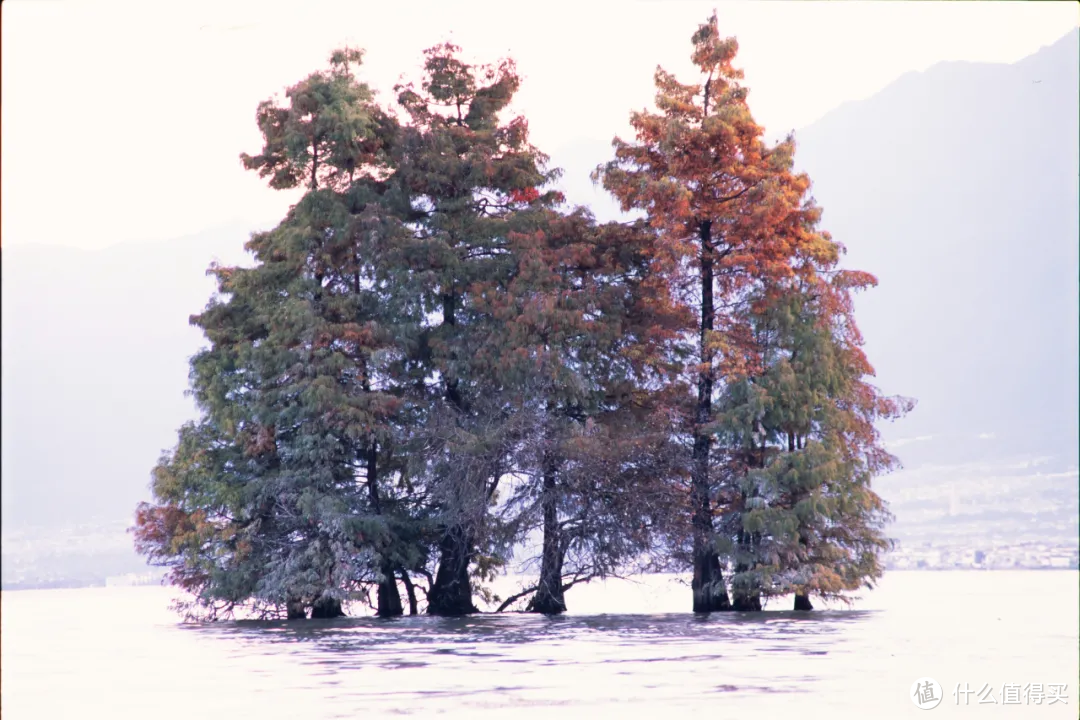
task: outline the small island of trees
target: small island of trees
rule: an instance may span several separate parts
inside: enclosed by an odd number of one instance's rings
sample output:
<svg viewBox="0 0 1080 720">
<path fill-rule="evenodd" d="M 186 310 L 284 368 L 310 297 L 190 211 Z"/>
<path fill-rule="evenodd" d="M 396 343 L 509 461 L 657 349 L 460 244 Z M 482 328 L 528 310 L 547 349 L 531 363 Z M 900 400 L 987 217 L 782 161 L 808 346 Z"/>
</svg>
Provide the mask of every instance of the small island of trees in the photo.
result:
<svg viewBox="0 0 1080 720">
<path fill-rule="evenodd" d="M 632 113 L 633 140 L 614 139 L 614 157 L 593 175 L 634 220 L 602 223 L 552 189 L 559 173 L 530 141 L 525 117 L 503 117 L 521 81 L 511 61 L 473 65 L 450 43 L 426 50 L 421 79 L 395 87 L 394 105 L 383 107 L 355 73 L 363 53 L 350 47 L 332 53 L 328 69 L 312 74 L 256 110 L 264 147 L 241 161 L 276 189 L 306 189 L 276 228 L 250 236 L 251 267 L 211 267 L 220 291 L 193 320 L 209 344 L 191 360 L 190 382 L 201 416 L 180 428 L 176 445 L 152 471 L 153 502 L 137 507 L 136 547 L 187 593 L 180 609 L 190 618 L 333 618 L 355 601 L 367 601 L 383 617 L 421 613 L 452 616 L 478 612 L 477 603 L 549 614 L 566 611 L 568 590 L 581 582 L 633 572 L 690 572 L 693 612 L 760 610 L 766 598 L 794 594 L 796 610 L 810 610 L 812 598 L 839 599 L 881 577 L 888 511 L 870 481 L 897 464 L 880 442 L 874 422 L 908 412 L 914 402 L 879 393 L 853 316 L 852 293 L 876 284 L 872 275 L 839 267 L 844 249 L 823 230 L 807 176 L 794 171 L 794 137 L 769 146 L 748 107 L 734 38 L 720 38 L 715 14 L 693 34 L 693 62 L 700 74 L 688 85 L 658 68 L 655 110 Z M 486 585 L 512 562 L 531 562 L 538 579 L 508 599 L 494 597 Z"/>
</svg>

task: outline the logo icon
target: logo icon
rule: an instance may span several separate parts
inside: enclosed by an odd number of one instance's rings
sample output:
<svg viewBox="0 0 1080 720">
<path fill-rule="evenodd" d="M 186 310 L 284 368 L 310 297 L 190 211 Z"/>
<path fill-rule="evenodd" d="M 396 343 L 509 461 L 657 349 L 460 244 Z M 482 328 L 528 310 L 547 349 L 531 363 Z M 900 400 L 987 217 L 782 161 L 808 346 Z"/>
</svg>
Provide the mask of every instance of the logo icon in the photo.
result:
<svg viewBox="0 0 1080 720">
<path fill-rule="evenodd" d="M 921 709 L 932 709 L 938 706 L 942 699 L 943 695 L 941 686 L 933 679 L 928 677 L 923 677 L 918 679 L 912 684 L 909 696 L 914 704 Z"/>
</svg>

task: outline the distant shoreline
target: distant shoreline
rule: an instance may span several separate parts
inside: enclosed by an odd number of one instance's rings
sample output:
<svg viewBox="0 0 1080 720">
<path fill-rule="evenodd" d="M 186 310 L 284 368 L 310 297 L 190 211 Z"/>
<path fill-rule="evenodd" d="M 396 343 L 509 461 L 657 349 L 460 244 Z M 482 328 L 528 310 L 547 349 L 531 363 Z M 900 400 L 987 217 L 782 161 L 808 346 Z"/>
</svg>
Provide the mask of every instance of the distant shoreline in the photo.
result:
<svg viewBox="0 0 1080 720">
<path fill-rule="evenodd" d="M 886 569 L 885 574 L 920 572 L 930 573 L 939 572 L 1011 572 L 1015 571 L 1036 572 L 1080 572 L 1079 566 L 1059 567 L 1040 566 L 983 568 L 967 566 L 957 567 L 896 568 Z M 0 592 L 11 592 L 33 590 L 66 590 L 99 588 L 104 589 L 108 588 L 112 589 L 138 587 L 163 587 L 160 583 L 143 583 L 119 585 L 108 585 L 103 581 L 90 584 L 80 583 L 66 583 L 59 581 L 55 583 L 30 583 L 0 584 Z"/>
</svg>

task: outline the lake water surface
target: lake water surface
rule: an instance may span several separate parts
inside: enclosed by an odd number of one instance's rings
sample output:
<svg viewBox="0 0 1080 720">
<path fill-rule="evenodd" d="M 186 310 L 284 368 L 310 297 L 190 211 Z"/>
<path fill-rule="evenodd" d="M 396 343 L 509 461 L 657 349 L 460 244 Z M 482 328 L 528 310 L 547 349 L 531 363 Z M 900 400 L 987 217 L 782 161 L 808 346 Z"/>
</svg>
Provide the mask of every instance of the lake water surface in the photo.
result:
<svg viewBox="0 0 1080 720">
<path fill-rule="evenodd" d="M 574 587 L 567 596 L 572 612 L 555 619 L 512 613 L 455 619 L 419 617 L 385 621 L 369 618 L 298 622 L 183 624 L 167 608 L 174 591 L 155 587 L 3 592 L 2 597 L 2 666 L 0 703 L 5 720 L 31 718 L 190 719 L 387 717 L 504 718 L 687 718 L 687 711 L 712 718 L 881 718 L 926 716 L 909 698 L 913 681 L 927 675 L 942 685 L 944 698 L 929 717 L 1077 718 L 1080 641 L 1080 575 L 1076 572 L 893 572 L 851 609 L 831 609 L 796 615 L 786 600 L 759 614 L 689 614 L 689 589 L 676 578 L 659 576 Z M 1004 684 L 1066 684 L 1067 703 L 1002 705 Z M 958 683 L 978 692 L 989 683 L 995 703 L 979 702 L 974 692 L 958 705 L 952 693 Z M 508 579 L 500 591 L 511 593 L 516 583 Z"/>
</svg>

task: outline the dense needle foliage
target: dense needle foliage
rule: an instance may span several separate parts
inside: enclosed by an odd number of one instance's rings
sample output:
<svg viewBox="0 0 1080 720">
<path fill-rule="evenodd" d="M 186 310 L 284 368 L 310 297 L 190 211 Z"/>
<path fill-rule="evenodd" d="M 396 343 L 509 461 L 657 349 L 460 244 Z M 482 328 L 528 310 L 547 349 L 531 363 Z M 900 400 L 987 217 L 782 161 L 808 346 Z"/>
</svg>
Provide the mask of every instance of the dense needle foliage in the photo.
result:
<svg viewBox="0 0 1080 720">
<path fill-rule="evenodd" d="M 797 609 L 810 609 L 810 596 L 838 598 L 880 577 L 888 511 L 869 483 L 897 463 L 879 444 L 875 421 L 909 411 L 912 401 L 879 395 L 853 319 L 851 293 L 876 283 L 871 275 L 839 268 L 843 248 L 818 227 L 822 213 L 809 196 L 810 179 L 793 171 L 794 139 L 769 147 L 748 109 L 733 38 L 721 39 L 714 15 L 691 38 L 699 78 L 687 85 L 658 68 L 655 110 L 632 113 L 633 140 L 614 140 L 614 158 L 595 174 L 626 209 L 643 211 L 642 220 L 602 224 L 550 187 L 559 174 L 530 142 L 527 121 L 508 112 L 521 81 L 511 61 L 473 65 L 450 43 L 426 50 L 421 78 L 395 88 L 394 105 L 383 107 L 355 74 L 363 53 L 348 48 L 333 52 L 329 64 L 256 110 L 264 147 L 241 161 L 276 189 L 306 189 L 278 226 L 249 239 L 252 267 L 212 267 L 220 291 L 193 321 L 210 344 L 191 361 L 191 387 L 201 413 L 153 471 L 154 502 L 139 505 L 134 529 L 137 547 L 189 593 L 181 608 L 190 618 L 226 618 L 240 609 L 264 617 L 334 617 L 359 600 L 386 616 L 420 612 L 453 616 L 477 611 L 477 600 L 549 614 L 566 610 L 565 590 L 594 578 L 650 569 L 692 570 L 693 610 L 760 609 L 763 598 L 795 593 Z M 484 585 L 515 559 L 531 567 L 538 580 L 503 600 Z"/>
</svg>

